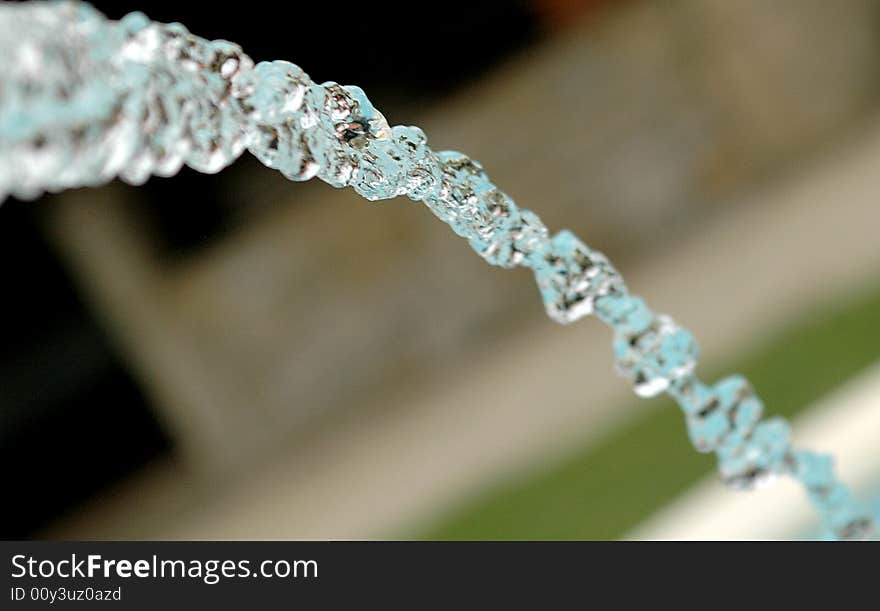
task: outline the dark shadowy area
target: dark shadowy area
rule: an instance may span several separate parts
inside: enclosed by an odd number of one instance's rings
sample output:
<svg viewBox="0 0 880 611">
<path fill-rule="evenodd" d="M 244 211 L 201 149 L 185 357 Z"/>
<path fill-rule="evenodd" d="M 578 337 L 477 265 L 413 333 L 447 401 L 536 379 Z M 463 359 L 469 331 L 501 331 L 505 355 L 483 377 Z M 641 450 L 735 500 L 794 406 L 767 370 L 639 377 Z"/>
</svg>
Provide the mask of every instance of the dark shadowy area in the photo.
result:
<svg viewBox="0 0 880 611">
<path fill-rule="evenodd" d="M 0 207 L 0 256 L 5 263 L 0 336 L 3 340 L 0 355 L 0 460 L 4 501 L 0 506 L 1 537 L 23 538 L 66 507 L 73 506 L 168 449 L 168 444 L 139 389 L 119 362 L 95 321 L 78 299 L 70 279 L 39 231 L 34 207 L 52 204 L 50 200 L 35 203 L 9 200 Z"/>
<path fill-rule="evenodd" d="M 91 3 L 111 18 L 119 18 L 131 11 L 140 10 L 157 22 L 181 22 L 194 34 L 210 39 L 222 38 L 238 42 L 255 61 L 285 59 L 297 63 L 316 81 L 332 80 L 364 87 L 384 108 L 392 98 L 412 100 L 448 92 L 463 80 L 478 76 L 505 55 L 529 42 L 538 29 L 532 4 L 523 1 L 453 0 L 423 5 L 417 3 L 307 2 L 282 3 L 259 1 L 234 5 L 221 3 L 156 1 L 152 2 L 102 0 Z"/>
</svg>

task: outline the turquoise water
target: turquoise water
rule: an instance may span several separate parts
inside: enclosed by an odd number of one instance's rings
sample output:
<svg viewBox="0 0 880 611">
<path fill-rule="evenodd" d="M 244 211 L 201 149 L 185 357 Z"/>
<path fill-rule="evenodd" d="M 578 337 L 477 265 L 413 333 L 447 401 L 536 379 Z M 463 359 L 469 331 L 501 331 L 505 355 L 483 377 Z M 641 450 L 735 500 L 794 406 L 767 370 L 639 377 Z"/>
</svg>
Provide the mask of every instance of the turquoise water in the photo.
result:
<svg viewBox="0 0 880 611">
<path fill-rule="evenodd" d="M 878 475 L 875 480 L 872 486 L 869 486 L 868 493 L 860 495 L 864 498 L 868 499 L 869 506 L 871 507 L 879 524 L 880 522 L 880 475 Z M 829 540 L 832 538 L 827 535 L 817 520 L 806 529 L 803 540 Z"/>
</svg>

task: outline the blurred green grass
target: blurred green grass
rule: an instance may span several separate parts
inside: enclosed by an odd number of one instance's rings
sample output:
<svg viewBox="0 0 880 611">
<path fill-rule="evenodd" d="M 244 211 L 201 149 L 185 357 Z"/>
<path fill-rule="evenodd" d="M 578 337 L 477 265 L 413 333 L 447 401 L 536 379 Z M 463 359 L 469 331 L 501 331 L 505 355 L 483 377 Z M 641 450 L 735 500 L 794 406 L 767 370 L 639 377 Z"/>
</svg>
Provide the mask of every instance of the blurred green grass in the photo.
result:
<svg viewBox="0 0 880 611">
<path fill-rule="evenodd" d="M 560 463 L 546 465 L 527 475 L 500 483 L 441 519 L 417 538 L 449 540 L 615 539 L 715 469 L 714 457 L 695 453 L 688 441 L 681 412 L 670 399 L 657 399 L 651 409 L 640 411 L 602 439 L 595 441 Z M 792 416 L 880 358 L 880 286 L 842 303 L 817 311 L 768 338 L 756 351 L 730 363 L 704 371 L 703 379 L 710 381 L 736 371 L 747 375 L 765 402 L 767 415 Z"/>
</svg>

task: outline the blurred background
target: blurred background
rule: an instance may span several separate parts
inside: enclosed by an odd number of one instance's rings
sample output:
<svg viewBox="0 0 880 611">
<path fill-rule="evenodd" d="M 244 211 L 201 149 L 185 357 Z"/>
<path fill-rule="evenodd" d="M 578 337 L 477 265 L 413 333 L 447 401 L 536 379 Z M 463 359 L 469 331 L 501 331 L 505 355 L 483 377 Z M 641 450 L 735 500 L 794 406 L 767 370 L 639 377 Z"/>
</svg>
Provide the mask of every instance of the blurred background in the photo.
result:
<svg viewBox="0 0 880 611">
<path fill-rule="evenodd" d="M 5 261 L 0 323 L 0 460 L 5 501 L 0 508 L 3 538 L 447 538 L 794 537 L 814 532 L 805 498 L 782 490 L 741 497 L 708 484 L 714 461 L 691 450 L 678 409 L 665 400 L 637 401 L 613 370 L 609 331 L 594 321 L 563 328 L 547 320 L 529 271 L 492 269 L 420 205 L 403 199 L 374 204 L 320 182 L 290 183 L 247 156 L 215 177 L 188 171 L 135 188 L 120 184 L 0 206 L 0 247 Z M 613 260 L 633 291 L 686 324 L 701 339 L 706 379 L 738 370 L 750 377 L 772 413 L 795 418 L 795 438 L 837 455 L 841 470 L 867 499 L 880 497 L 880 195 L 880 5 L 877 0 L 535 0 L 515 2 L 448 1 L 402 10 L 333 2 L 286 9 L 257 0 L 230 12 L 204 3 L 95 1 L 113 19 L 138 8 L 157 21 L 181 21 L 198 36 L 236 40 L 256 60 L 283 58 L 300 64 L 314 79 L 362 85 L 391 123 L 422 125 L 434 150 L 461 149 L 481 161 L 496 183 L 553 229 L 570 228 Z"/>
</svg>

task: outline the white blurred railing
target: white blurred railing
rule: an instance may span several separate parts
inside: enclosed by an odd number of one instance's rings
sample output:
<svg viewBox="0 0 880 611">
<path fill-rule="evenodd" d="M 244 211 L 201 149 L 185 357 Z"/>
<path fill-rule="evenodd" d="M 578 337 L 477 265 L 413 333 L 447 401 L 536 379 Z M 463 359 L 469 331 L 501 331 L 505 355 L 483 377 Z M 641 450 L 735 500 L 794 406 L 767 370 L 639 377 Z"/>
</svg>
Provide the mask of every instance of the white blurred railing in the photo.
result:
<svg viewBox="0 0 880 611">
<path fill-rule="evenodd" d="M 815 517 L 800 487 L 788 479 L 778 481 L 765 488 L 746 495 L 727 489 L 715 477 L 698 484 L 683 496 L 657 513 L 629 534 L 630 539 L 681 539 L 692 540 L 715 539 L 778 539 L 797 538 L 805 533 L 819 532 Z M 870 494 L 869 486 L 880 480 L 880 364 L 879 362 L 810 408 L 805 414 L 793 423 L 794 443 L 825 452 L 834 452 L 839 473 L 855 491 L 863 495 Z"/>
</svg>

